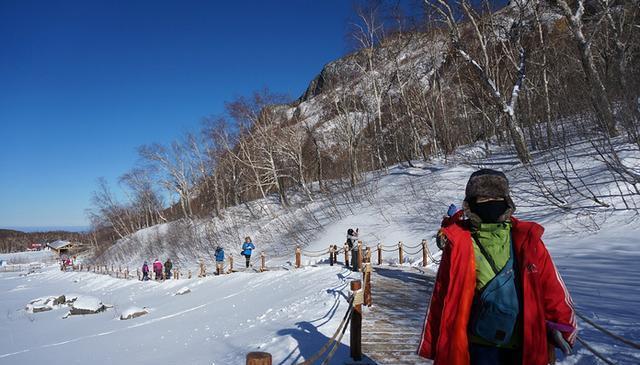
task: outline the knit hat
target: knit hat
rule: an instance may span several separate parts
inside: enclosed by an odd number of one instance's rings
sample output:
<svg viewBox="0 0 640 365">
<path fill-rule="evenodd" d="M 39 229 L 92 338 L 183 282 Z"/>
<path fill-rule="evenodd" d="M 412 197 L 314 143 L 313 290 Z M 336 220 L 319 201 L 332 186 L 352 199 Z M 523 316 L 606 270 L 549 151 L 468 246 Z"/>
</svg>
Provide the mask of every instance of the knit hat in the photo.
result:
<svg viewBox="0 0 640 365">
<path fill-rule="evenodd" d="M 515 211 L 516 207 L 510 196 L 508 179 L 504 173 L 500 171 L 489 169 L 482 169 L 473 173 L 470 177 L 465 190 L 465 197 L 463 207 L 466 215 L 475 223 L 481 222 L 479 218 L 475 213 L 470 211 L 470 204 L 474 203 L 477 197 L 498 198 L 503 198 L 507 204 L 508 208 L 502 216 L 500 221 L 505 221 L 509 219 L 511 215 Z"/>
</svg>

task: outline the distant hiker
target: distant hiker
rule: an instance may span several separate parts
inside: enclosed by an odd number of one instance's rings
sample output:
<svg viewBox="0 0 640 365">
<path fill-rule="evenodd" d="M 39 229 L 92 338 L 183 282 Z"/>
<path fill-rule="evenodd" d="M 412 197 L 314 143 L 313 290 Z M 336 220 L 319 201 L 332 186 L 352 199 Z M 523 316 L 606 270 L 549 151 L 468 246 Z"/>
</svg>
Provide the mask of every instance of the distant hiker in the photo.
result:
<svg viewBox="0 0 640 365">
<path fill-rule="evenodd" d="M 167 258 L 167 259 L 164 264 L 165 279 L 169 279 L 171 278 L 172 262 L 170 258 Z"/>
<path fill-rule="evenodd" d="M 248 235 L 246 238 L 245 236 L 245 241 L 242 246 L 242 250 L 241 255 L 245 256 L 246 262 L 246 268 L 249 268 L 250 264 L 250 260 L 253 248 L 255 250 L 255 246 L 252 242 L 251 238 Z"/>
<path fill-rule="evenodd" d="M 555 362 L 554 346 L 569 353 L 578 333 L 572 300 L 541 239 L 544 228 L 536 223 L 521 221 L 512 216 L 515 206 L 510 196 L 508 180 L 502 172 L 484 168 L 472 174 L 467 184 L 463 210 L 443 220 L 441 231 L 444 249 L 418 351 L 418 355 L 435 360 L 433 365 L 503 365 L 510 364 L 542 365 Z"/>
<path fill-rule="evenodd" d="M 356 228 L 355 232 L 353 229 L 349 228 L 347 232 L 347 238 L 346 242 L 349 248 L 349 250 L 352 250 L 354 246 L 358 239 L 359 228 Z"/>
<path fill-rule="evenodd" d="M 217 246 L 215 250 L 216 271 L 216 275 L 220 275 L 223 273 L 224 263 L 224 250 L 221 246 Z"/>
<path fill-rule="evenodd" d="M 147 261 L 146 261 L 143 263 L 142 270 L 143 277 L 142 275 L 142 281 L 146 281 L 150 280 L 149 275 L 149 267 Z"/>
<path fill-rule="evenodd" d="M 330 246 L 329 258 L 330 262 L 330 266 L 333 266 L 337 261 L 337 245 L 334 245 Z"/>
<path fill-rule="evenodd" d="M 162 278 L 162 274 L 163 266 L 157 257 L 153 264 L 153 268 L 156 280 L 161 280 Z"/>
</svg>

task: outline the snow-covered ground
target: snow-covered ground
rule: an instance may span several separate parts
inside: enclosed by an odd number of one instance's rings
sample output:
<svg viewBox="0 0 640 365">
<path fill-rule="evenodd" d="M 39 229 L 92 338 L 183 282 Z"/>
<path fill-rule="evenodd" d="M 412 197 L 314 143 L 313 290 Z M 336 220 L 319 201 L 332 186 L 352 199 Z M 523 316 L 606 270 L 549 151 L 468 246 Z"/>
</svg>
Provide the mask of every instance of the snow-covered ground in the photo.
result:
<svg viewBox="0 0 640 365">
<path fill-rule="evenodd" d="M 238 273 L 231 275 L 188 280 L 172 280 L 161 283 L 117 279 L 92 273 L 62 272 L 54 268 L 24 277 L 13 274 L 0 274 L 0 310 L 3 314 L 0 324 L 0 364 L 228 364 L 243 364 L 246 352 L 260 350 L 270 351 L 276 360 L 287 364 L 300 360 L 300 354 L 310 355 L 319 349 L 334 333 L 346 308 L 346 296 L 352 272 L 336 267 L 309 267 L 295 271 L 283 270 L 264 273 Z M 24 308 L 30 301 L 42 296 L 78 296 L 72 293 L 83 293 L 84 307 L 94 306 L 97 300 L 114 307 L 97 314 L 63 317 L 69 310 L 63 305 L 46 312 L 31 313 Z M 130 314 L 132 307 L 146 307 L 148 314 L 129 320 L 120 320 L 122 314 Z M 345 359 L 348 353 L 347 347 L 341 344 L 335 357 Z M 189 293 L 177 296 L 176 292 L 187 285 Z"/>
<path fill-rule="evenodd" d="M 274 270 L 264 273 L 244 273 L 200 279 L 168 281 L 164 283 L 128 281 L 87 273 L 63 273 L 51 267 L 42 273 L 21 277 L 16 274 L 0 274 L 1 310 L 0 330 L 8 335 L 0 344 L 0 364 L 63 363 L 84 363 L 90 360 L 93 364 L 130 363 L 241 364 L 247 351 L 258 350 L 273 352 L 275 363 L 292 364 L 315 353 L 336 330 L 346 306 L 347 285 L 353 274 L 338 267 L 330 267 L 312 253 L 344 242 L 347 227 L 360 228 L 361 237 L 366 245 L 394 245 L 399 241 L 412 246 L 427 238 L 432 252 L 437 252 L 432 238 L 450 202 L 460 205 L 468 176 L 479 167 L 487 166 L 503 170 L 510 178 L 518 217 L 542 223 L 546 229 L 544 239 L 573 297 L 578 311 L 614 332 L 636 342 L 640 341 L 640 288 L 637 283 L 640 276 L 639 216 L 637 211 L 620 209 L 623 202 L 607 193 L 617 189 L 606 170 L 588 153 L 588 143 L 571 147 L 575 172 L 587 178 L 590 189 L 610 206 L 606 208 L 595 207 L 579 194 L 566 190 L 563 194 L 567 205 L 583 209 L 563 209 L 549 204 L 521 165 L 515 163 L 513 156 L 496 150 L 492 158 L 477 158 L 481 148 L 469 148 L 449 160 L 394 167 L 386 174 L 368 174 L 366 183 L 349 194 L 284 209 L 263 201 L 253 202 L 252 209 L 272 212 L 254 218 L 241 206 L 228 211 L 225 220 L 212 223 L 231 237 L 253 236 L 259 251 L 268 254 L 268 266 Z M 190 260 L 200 255 L 207 258 L 209 249 L 206 243 L 196 248 L 204 251 L 177 251 L 157 243 L 162 233 L 171 238 L 171 229 L 164 225 L 139 233 L 143 239 L 122 242 L 110 251 L 113 262 L 134 265 L 151 255 L 176 257 L 186 268 Z M 56 309 L 41 313 L 30 313 L 23 308 L 34 298 L 73 293 L 92 296 L 113 307 L 100 314 L 62 318 L 66 310 Z M 579 320 L 581 337 L 618 364 L 640 364 L 640 353 L 610 339 Z M 598 364 L 597 360 L 579 344 L 576 353 L 561 364 Z M 300 243 L 308 254 L 302 258 L 305 265 L 319 263 L 300 270 L 290 270 L 295 243 Z M 119 316 L 133 307 L 148 309 L 149 314 L 122 322 Z M 293 235 L 288 229 L 307 220 L 314 222 L 304 226 L 304 235 Z M 341 346 L 333 363 L 341 363 L 347 356 L 347 346 Z M 419 265 L 422 254 L 409 254 L 405 265 Z M 397 252 L 385 252 L 386 264 L 397 262 Z M 183 295 L 174 295 L 186 285 L 192 291 Z M 226 244 L 227 252 L 235 252 L 238 244 Z M 629 201 L 638 205 L 638 197 L 631 196 Z M 438 268 L 430 263 L 428 270 L 433 273 Z M 554 184 L 549 174 L 544 179 Z M 638 160 L 637 155 L 623 157 Z"/>
</svg>

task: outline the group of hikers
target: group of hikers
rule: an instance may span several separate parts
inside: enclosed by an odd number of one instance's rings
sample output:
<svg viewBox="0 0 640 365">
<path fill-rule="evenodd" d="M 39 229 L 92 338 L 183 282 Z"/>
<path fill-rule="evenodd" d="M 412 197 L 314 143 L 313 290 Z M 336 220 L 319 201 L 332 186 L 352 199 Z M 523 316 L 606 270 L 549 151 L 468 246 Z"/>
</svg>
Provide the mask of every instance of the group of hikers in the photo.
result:
<svg viewBox="0 0 640 365">
<path fill-rule="evenodd" d="M 156 258 L 152 265 L 151 269 L 152 269 L 156 280 L 160 280 L 171 279 L 173 264 L 170 258 L 168 257 L 164 264 L 160 260 Z M 150 268 L 147 261 L 144 261 L 142 268 L 142 276 L 141 280 L 146 281 L 151 280 L 150 272 Z"/>
<path fill-rule="evenodd" d="M 172 275 L 173 263 L 169 257 L 163 264 L 157 257 L 150 267 L 147 261 L 144 261 L 142 268 L 142 281 L 147 281 L 152 279 L 150 273 L 153 272 L 156 281 L 162 280 L 171 279 Z M 256 248 L 249 236 L 246 236 L 242 246 L 242 250 L 240 254 L 245 257 L 246 268 L 249 268 L 251 264 L 250 260 L 251 260 L 252 251 Z M 214 256 L 216 264 L 216 275 L 222 274 L 224 269 L 225 252 L 222 246 L 217 245 L 214 252 Z M 200 268 L 200 272 L 199 276 L 205 276 L 204 264 L 201 260 Z"/>
<path fill-rule="evenodd" d="M 60 267 L 62 271 L 67 271 L 65 270 L 71 269 L 75 270 L 77 267 L 79 263 L 77 256 L 73 255 L 75 256 L 69 257 L 62 257 L 60 261 Z"/>
</svg>

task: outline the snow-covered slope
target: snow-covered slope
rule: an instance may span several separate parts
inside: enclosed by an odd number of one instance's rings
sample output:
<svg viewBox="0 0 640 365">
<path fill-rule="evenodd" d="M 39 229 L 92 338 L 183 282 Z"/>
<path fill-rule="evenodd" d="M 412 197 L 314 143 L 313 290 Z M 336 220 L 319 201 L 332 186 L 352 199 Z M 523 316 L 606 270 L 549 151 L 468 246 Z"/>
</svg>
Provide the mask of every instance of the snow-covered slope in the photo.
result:
<svg viewBox="0 0 640 365">
<path fill-rule="evenodd" d="M 345 297 L 350 273 L 336 266 L 321 265 L 290 271 L 295 242 L 304 245 L 304 264 L 322 261 L 314 254 L 333 244 L 343 244 L 347 227 L 360 228 L 361 237 L 366 245 L 405 243 L 412 246 L 427 238 L 432 251 L 437 252 L 432 238 L 450 202 L 461 204 L 468 175 L 481 166 L 502 169 L 510 179 L 518 217 L 542 223 L 546 229 L 544 239 L 572 295 L 579 312 L 616 333 L 637 342 L 640 338 L 640 314 L 636 308 L 640 300 L 640 289 L 637 284 L 640 275 L 639 218 L 638 211 L 623 209 L 623 201 L 609 193 L 616 190 L 616 184 L 598 161 L 588 153 L 590 144 L 586 142 L 568 146 L 577 175 L 588 177 L 591 188 L 609 207 L 596 207 L 580 194 L 564 193 L 567 210 L 547 203 L 527 172 L 511 155 L 494 148 L 492 157 L 484 159 L 482 148 L 469 147 L 447 160 L 393 167 L 388 174 L 372 172 L 358 190 L 284 210 L 272 202 L 256 201 L 251 209 L 270 211 L 254 219 L 244 206 L 227 211 L 225 220 L 212 222 L 236 240 L 227 244 L 228 252 L 239 252 L 240 238 L 247 234 L 254 236 L 258 250 L 268 253 L 268 265 L 274 270 L 266 273 L 244 273 L 201 279 L 167 281 L 163 283 L 127 281 L 86 273 L 63 273 L 52 268 L 44 273 L 20 277 L 15 274 L 0 274 L 0 289 L 2 293 L 0 327 L 8 336 L 0 345 L 0 364 L 25 364 L 63 358 L 82 363 L 90 359 L 97 364 L 120 363 L 140 363 L 241 364 L 246 351 L 261 349 L 273 352 L 276 363 L 289 364 L 313 353 L 333 334 L 345 309 Z M 23 309 L 33 299 L 70 293 L 93 296 L 115 307 L 100 314 L 62 319 L 63 311 L 56 309 L 32 315 Z M 640 360 L 640 353 L 621 345 L 580 321 L 581 337 L 619 364 L 637 364 Z M 120 242 L 110 253 L 115 262 L 138 264 L 146 248 L 135 250 L 135 243 L 156 247 L 159 256 L 170 254 L 168 247 L 154 244 L 155 235 L 146 229 L 138 242 Z M 596 358 L 579 345 L 576 353 L 561 364 L 597 364 Z M 206 254 L 213 243 L 203 244 L 192 251 L 178 251 L 184 266 L 189 266 L 189 260 Z M 120 312 L 131 307 L 148 307 L 149 314 L 127 321 L 120 321 Z M 175 239 L 192 239 L 200 233 L 203 240 L 209 231 L 201 221 L 193 236 L 179 238 L 167 225 L 150 230 L 166 230 L 166 236 Z M 420 264 L 421 254 L 408 254 L 406 266 Z M 385 252 L 386 264 L 397 261 L 397 252 Z M 347 348 L 341 345 L 336 359 L 345 359 Z M 640 204 L 638 196 L 627 196 L 627 204 Z M 173 294 L 186 285 L 192 292 L 177 296 Z M 438 268 L 431 263 L 427 271 L 433 273 Z M 558 180 L 555 185 L 561 193 L 563 182 Z M 638 155 L 624 155 L 628 159 L 639 159 Z M 537 161 L 544 161 L 546 156 L 538 156 Z"/>
</svg>

